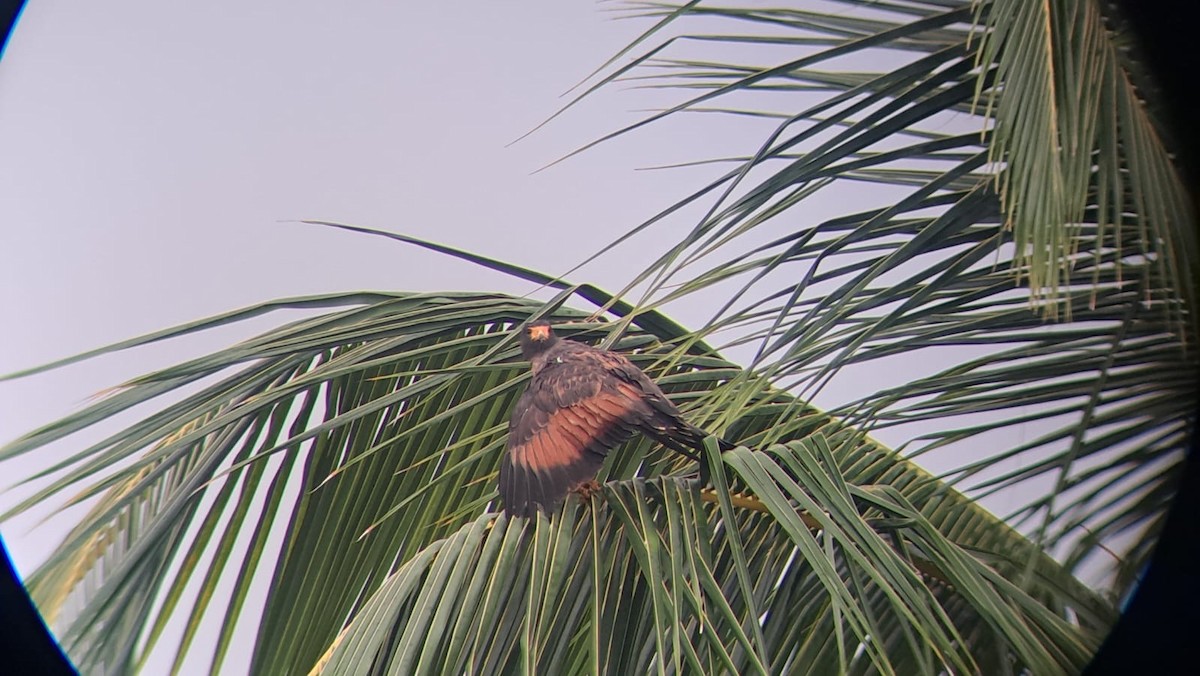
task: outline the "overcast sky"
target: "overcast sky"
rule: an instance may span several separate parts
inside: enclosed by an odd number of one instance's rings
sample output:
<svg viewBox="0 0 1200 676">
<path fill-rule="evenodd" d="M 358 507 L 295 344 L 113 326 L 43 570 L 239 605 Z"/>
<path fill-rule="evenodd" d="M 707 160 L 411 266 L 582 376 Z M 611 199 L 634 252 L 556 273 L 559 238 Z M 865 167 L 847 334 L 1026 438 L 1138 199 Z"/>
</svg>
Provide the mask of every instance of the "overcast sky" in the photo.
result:
<svg viewBox="0 0 1200 676">
<path fill-rule="evenodd" d="M 179 323 L 278 297 L 360 289 L 530 291 L 534 286 L 436 254 L 370 237 L 295 223 L 296 219 L 324 219 L 395 231 L 446 243 L 552 273 L 564 272 L 624 232 L 725 170 L 718 166 L 643 172 L 639 168 L 742 153 L 760 143 L 774 123 L 686 116 L 604 144 L 537 174 L 538 169 L 607 132 L 644 117 L 644 110 L 678 101 L 681 94 L 621 86 L 603 92 L 516 144 L 511 143 L 561 108 L 566 92 L 649 26 L 645 21 L 613 20 L 606 4 L 549 0 L 514 3 L 468 2 L 432 6 L 390 1 L 355 3 L 352 10 L 319 2 L 200 3 L 120 2 L 103 7 L 42 0 L 28 5 L 0 63 L 0 210 L 0 248 L 11 254 L 0 270 L 0 312 L 15 329 L 5 332 L 0 373 L 6 373 Z M 229 343 L 284 321 L 273 317 L 0 385 L 0 440 L 6 441 L 77 408 L 92 395 L 125 379 Z M 617 290 L 699 218 L 699 211 L 682 213 L 569 277 Z M 19 570 L 28 572 L 58 539 L 53 528 L 27 535 L 19 520 L 3 527 Z M 696 297 L 669 309 L 684 324 L 706 321 L 713 308 Z M 805 208 L 813 222 L 845 210 L 843 204 L 814 201 Z M 19 490 L 0 495 L 1 506 L 24 494 Z M 11 463 L 7 473 L 18 476 L 27 463 Z"/>
<path fill-rule="evenodd" d="M 28 4 L 0 62 L 0 246 L 0 314 L 4 319 L 0 373 L 8 373 L 114 341 L 272 298 L 356 289 L 530 291 L 532 286 L 437 255 L 363 236 L 286 221 L 326 219 L 400 232 L 439 241 L 552 273 L 562 273 L 624 231 L 689 193 L 720 167 L 638 172 L 639 167 L 715 157 L 756 148 L 769 128 L 742 120 L 714 135 L 711 120 L 680 119 L 600 146 L 538 174 L 535 170 L 603 134 L 644 116 L 639 110 L 678 100 L 679 94 L 628 88 L 610 89 L 513 146 L 509 144 L 562 106 L 562 94 L 648 27 L 645 22 L 611 21 L 605 4 L 558 0 L 434 3 L 285 1 L 174 3 L 153 0 L 89 3 L 37 0 Z M 0 385 L 0 444 L 76 409 L 90 396 L 132 376 L 214 349 L 284 321 L 277 316 Z M 696 214 L 686 213 L 570 276 L 616 290 L 693 223 Z M 66 519 L 39 526 L 40 513 L 5 524 L 2 532 L 18 570 L 26 575 L 48 554 L 71 523 Z M 35 458 L 2 465 L 1 489 L 39 460 Z M 682 305 L 671 310 L 684 324 L 706 319 L 705 307 Z M 19 488 L 0 494 L 0 507 L 10 506 L 29 490 Z M 808 208 L 814 223 L 825 215 L 819 201 Z"/>
<path fill-rule="evenodd" d="M 562 272 L 620 233 L 691 190 L 708 170 L 637 172 L 636 167 L 703 157 L 720 150 L 680 125 L 605 145 L 539 174 L 533 171 L 656 104 L 653 94 L 613 90 L 511 147 L 505 146 L 557 110 L 563 93 L 634 37 L 644 24 L 612 20 L 589 2 L 354 3 L 353 9 L 324 2 L 190 3 L 122 2 L 99 5 L 40 0 L 27 6 L 0 64 L 0 248 L 8 254 L 0 272 L 0 314 L 7 323 L 0 363 L 3 374 L 188 320 L 276 297 L 353 289 L 530 291 L 531 286 L 444 257 L 369 237 L 282 221 L 305 218 L 336 220 L 429 238 L 550 272 Z M 276 318 L 0 385 L 0 439 L 7 440 L 75 409 L 91 395 L 126 378 L 227 343 L 283 320 Z M 616 289 L 669 241 L 670 231 L 655 231 L 573 276 Z M 32 535 L 9 523 L 3 532 L 19 569 L 27 572 L 57 537 L 47 530 Z"/>
<path fill-rule="evenodd" d="M 734 133 L 715 135 L 686 120 L 608 144 L 538 174 L 535 170 L 679 95 L 623 88 L 601 94 L 516 145 L 508 145 L 561 107 L 563 94 L 646 28 L 645 22 L 613 21 L 602 5 L 582 1 L 464 2 L 452 3 L 284 1 L 167 3 L 157 0 L 93 3 L 40 0 L 28 3 L 0 61 L 0 232 L 3 337 L 0 373 L 7 373 L 189 320 L 277 297 L 360 289 L 530 291 L 531 285 L 420 250 L 358 235 L 284 221 L 326 219 L 408 233 L 554 273 L 563 272 L 629 228 L 690 192 L 719 168 L 636 172 L 637 167 L 714 157 L 756 146 L 763 137 L 754 125 L 738 125 Z M 0 385 L 0 444 L 77 409 L 92 395 L 128 378 L 223 346 L 288 319 L 276 316 Z M 686 213 L 673 229 L 658 228 L 572 276 L 616 290 L 694 221 Z M 25 576 L 53 550 L 72 523 L 71 514 L 42 524 L 51 508 L 4 523 L 2 533 L 17 568 Z M 129 415 L 0 467 L 0 490 L 38 466 L 134 419 Z M 21 486 L 0 493 L 0 508 L 8 508 L 33 489 Z M 686 322 L 704 315 L 681 307 L 676 315 Z"/>
</svg>

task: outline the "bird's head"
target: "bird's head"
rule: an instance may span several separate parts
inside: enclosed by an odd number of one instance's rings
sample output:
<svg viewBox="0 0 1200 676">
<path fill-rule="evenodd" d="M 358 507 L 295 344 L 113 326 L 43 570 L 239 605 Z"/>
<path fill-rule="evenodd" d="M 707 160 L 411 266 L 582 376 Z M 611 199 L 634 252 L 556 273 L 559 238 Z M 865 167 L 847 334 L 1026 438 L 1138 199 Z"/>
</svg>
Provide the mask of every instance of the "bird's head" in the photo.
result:
<svg viewBox="0 0 1200 676">
<path fill-rule="evenodd" d="M 536 355 L 546 350 L 556 343 L 558 339 L 551 326 L 550 322 L 543 320 L 527 323 L 521 328 L 520 341 L 522 355 L 526 360 L 530 360 Z"/>
</svg>

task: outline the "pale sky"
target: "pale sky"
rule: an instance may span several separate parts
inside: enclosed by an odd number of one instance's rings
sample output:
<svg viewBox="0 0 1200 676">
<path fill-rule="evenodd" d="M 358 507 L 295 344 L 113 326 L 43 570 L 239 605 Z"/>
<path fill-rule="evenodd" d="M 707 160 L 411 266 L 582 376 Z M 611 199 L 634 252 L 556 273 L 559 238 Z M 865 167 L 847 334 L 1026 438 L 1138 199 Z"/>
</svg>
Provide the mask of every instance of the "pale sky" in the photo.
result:
<svg viewBox="0 0 1200 676">
<path fill-rule="evenodd" d="M 540 173 L 532 172 L 598 136 L 645 116 L 636 111 L 678 101 L 681 93 L 612 87 L 514 146 L 506 145 L 551 115 L 567 100 L 560 96 L 646 28 L 646 22 L 611 21 L 603 4 L 557 0 L 445 3 L 288 1 L 173 3 L 150 0 L 94 3 L 36 0 L 28 4 L 0 62 L 0 229 L 3 340 L 0 373 L 7 373 L 193 319 L 278 297 L 360 289 L 530 291 L 532 286 L 439 255 L 359 235 L 282 221 L 299 219 L 333 220 L 428 238 L 551 273 L 562 273 L 618 235 L 691 192 L 723 167 L 638 172 L 636 168 L 743 153 L 758 146 L 771 126 L 740 120 L 722 127 L 709 116 L 681 118 L 600 146 Z M 215 349 L 286 320 L 272 317 L 0 385 L 0 444 L 78 408 L 88 397 L 129 377 Z M 700 215 L 686 212 L 570 277 L 616 291 Z M 48 554 L 71 523 L 67 518 L 40 525 L 43 512 L 4 524 L 3 535 L 18 569 L 26 575 Z M 709 309 L 696 302 L 669 311 L 685 325 L 705 320 Z M 34 458 L 2 466 L 1 490 L 39 461 Z M 808 209 L 814 223 L 847 208 L 815 201 Z M 30 491 L 21 487 L 0 494 L 5 508 Z M 73 439 L 43 452 L 67 452 L 81 443 Z M 135 419 L 126 415 L 86 438 Z"/>
<path fill-rule="evenodd" d="M 41 0 L 27 6 L 0 64 L 0 208 L 5 220 L 0 248 L 10 255 L 0 271 L 0 314 L 10 322 L 0 359 L 2 374 L 172 325 L 272 298 L 353 289 L 530 291 L 533 286 L 439 255 L 365 236 L 284 221 L 320 218 L 406 233 L 554 273 L 562 273 L 622 233 L 692 191 L 721 168 L 637 171 L 641 167 L 714 157 L 758 146 L 767 127 L 741 123 L 722 136 L 711 134 L 712 120 L 681 119 L 608 143 L 535 175 L 536 169 L 680 94 L 613 87 L 513 146 L 508 144 L 547 118 L 567 100 L 560 96 L 646 28 L 646 22 L 612 20 L 602 5 L 580 2 L 357 3 L 352 10 L 318 2 L 207 3 L 178 5 L 147 1 L 94 5 Z M 90 396 L 131 376 L 216 348 L 284 321 L 277 316 L 0 385 L 0 439 L 8 440 L 79 407 Z M 699 215 L 693 212 L 658 227 L 570 277 L 616 291 Z M 4 532 L 19 570 L 28 572 L 55 538 L 7 523 Z M 675 307 L 679 320 L 703 321 L 711 307 Z"/>
<path fill-rule="evenodd" d="M 1 374 L 186 321 L 277 297 L 359 289 L 531 291 L 532 286 L 427 252 L 369 237 L 282 221 L 298 219 L 335 220 L 428 238 L 549 272 L 564 272 L 619 234 L 688 193 L 719 168 L 635 172 L 638 167 L 713 157 L 758 145 L 762 134 L 714 137 L 686 121 L 606 144 L 540 174 L 533 171 L 678 95 L 614 88 L 513 146 L 506 146 L 563 105 L 563 94 L 643 30 L 645 22 L 612 21 L 601 4 L 557 0 L 447 3 L 290 1 L 169 3 L 153 0 L 94 3 L 35 0 L 27 5 L 0 62 L 0 247 L 1 316 L 5 317 Z M 286 320 L 274 316 L 0 385 L 0 443 L 79 408 L 91 395 L 131 377 L 217 348 Z M 2 533 L 18 571 L 27 575 L 51 552 L 72 523 L 45 510 L 5 523 Z M 615 289 L 672 242 L 672 231 L 659 228 L 571 277 Z M 37 453 L 62 454 L 134 420 L 143 409 Z M 0 490 L 42 462 L 43 455 L 4 464 Z M 20 487 L 0 493 L 0 507 L 9 507 L 31 490 Z"/>
</svg>

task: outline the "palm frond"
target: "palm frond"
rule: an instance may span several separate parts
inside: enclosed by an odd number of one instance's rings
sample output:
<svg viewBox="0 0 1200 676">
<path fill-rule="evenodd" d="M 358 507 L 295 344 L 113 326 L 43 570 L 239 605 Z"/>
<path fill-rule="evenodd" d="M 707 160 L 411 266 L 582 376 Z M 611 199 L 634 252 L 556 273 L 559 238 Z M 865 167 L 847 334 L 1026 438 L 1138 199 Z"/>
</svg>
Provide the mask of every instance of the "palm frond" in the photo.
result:
<svg viewBox="0 0 1200 676">
<path fill-rule="evenodd" d="M 1121 54 L 1122 35 L 1106 25 L 1099 3 L 1031 3 L 998 1 L 876 3 L 838 14 L 802 9 L 636 3 L 632 13 L 667 19 L 629 64 L 602 73 L 597 85 L 633 77 L 684 92 L 685 100 L 602 137 L 600 142 L 689 111 L 726 113 L 764 125 L 760 148 L 741 158 L 700 158 L 734 165 L 702 188 L 614 241 L 619 243 L 690 205 L 705 204 L 708 212 L 615 298 L 640 293 L 638 307 L 669 308 L 696 294 L 728 298 L 704 325 L 701 335 L 731 355 L 745 356 L 755 374 L 808 400 L 827 401 L 832 413 L 884 435 L 976 497 L 1034 495 L 1011 515 L 1031 534 L 1076 566 L 1107 559 L 1131 528 L 1144 528 L 1115 583 L 1122 594 L 1144 563 L 1167 502 L 1135 499 L 1138 491 L 1173 486 L 1195 423 L 1192 410 L 1197 399 L 1196 316 L 1189 294 L 1195 225 L 1183 185 Z M 875 381 L 853 400 L 822 400 L 822 392 L 833 382 Z M 854 204 L 855 212 L 815 219 L 808 205 L 827 209 L 830 202 Z M 736 44 L 738 62 L 692 56 Z M 861 188 L 862 181 L 892 187 L 883 200 Z M 907 378 L 897 375 L 922 362 L 941 366 Z M 704 18 L 704 32 L 687 32 L 691 17 Z"/>
<path fill-rule="evenodd" d="M 100 501 L 28 584 L 78 666 L 106 670 L 141 664 L 157 648 L 174 651 L 176 664 L 198 665 L 198 651 L 212 651 L 214 669 L 227 662 L 235 636 L 257 630 L 253 669 L 307 673 L 324 659 L 385 659 L 403 665 L 494 667 L 550 659 L 637 669 L 665 662 L 769 669 L 789 661 L 802 625 L 755 624 L 777 592 L 762 586 L 792 568 L 815 565 L 816 551 L 783 536 L 796 511 L 782 512 L 776 488 L 729 457 L 732 486 L 715 492 L 720 508 L 675 484 L 692 468 L 642 441 L 614 453 L 602 476 L 619 483 L 604 524 L 558 515 L 554 525 L 487 527 L 506 418 L 522 379 L 510 326 L 547 311 L 576 321 L 563 329 L 581 339 L 607 336 L 618 326 L 584 321 L 583 313 L 502 296 L 394 294 L 368 304 L 302 320 L 207 357 L 136 379 L 78 414 L 79 421 L 102 420 L 128 401 L 148 401 L 193 377 L 216 376 L 219 380 L 61 464 L 66 473 L 36 494 L 30 505 L 68 490 Z M 1024 592 L 1038 609 L 1069 607 L 1079 625 L 1055 619 L 1071 663 L 1112 622 L 1112 608 L 1018 534 L 923 471 L 834 419 L 753 378 L 713 353 L 679 353 L 694 335 L 659 338 L 639 328 L 618 341 L 698 421 L 726 419 L 726 433 L 748 442 L 826 434 L 840 487 L 886 485 L 895 505 L 921 504 L 920 518 L 993 574 L 1017 581 L 1032 562 L 1035 574 Z M 826 570 L 822 588 L 805 590 L 806 599 L 834 587 L 841 599 L 832 617 L 845 641 L 818 650 L 830 664 L 942 664 L 968 665 L 982 658 L 962 646 L 958 615 L 977 611 L 969 602 L 954 614 L 911 574 L 883 579 L 866 570 L 882 562 L 857 555 Z M 891 529 L 822 521 L 825 557 L 868 538 L 876 555 Z M 398 621 L 397 608 L 424 630 L 439 626 L 445 646 L 411 643 L 385 626 Z M 1038 664 L 1050 658 L 1004 633 L 1026 625 L 1011 618 L 986 640 L 1012 646 L 1013 658 Z M 681 585 L 669 594 L 648 587 L 633 607 L 623 600 L 629 578 L 671 575 Z M 733 514 L 728 490 L 745 491 L 769 506 L 768 514 Z M 61 431 L 52 425 L 6 447 L 4 456 L 28 452 Z M 855 646 L 882 631 L 900 643 L 854 659 Z M 479 611 L 456 621 L 459 605 L 440 605 L 445 594 L 469 594 Z M 911 565 L 946 571 L 935 551 L 909 559 Z M 880 617 L 859 606 L 864 591 L 891 610 Z M 693 549 L 727 537 L 736 554 Z M 246 603 L 255 585 L 269 586 L 262 609 Z M 642 632 L 633 652 L 629 636 L 613 634 L 628 621 Z M 168 624 L 184 624 L 178 644 L 163 644 Z M 827 497 L 816 493 L 800 509 L 818 515 Z M 599 567 L 578 552 L 587 547 L 613 560 Z M 588 609 L 589 588 L 617 598 Z M 693 562 L 662 563 L 670 552 L 690 552 Z M 919 538 L 886 556 L 932 546 Z M 960 586 L 951 574 L 981 576 L 959 568 L 936 578 Z M 690 652 L 695 631 L 711 643 Z M 923 607 L 935 615 L 918 617 L 900 608 Z M 792 410 L 786 429 L 779 429 L 779 410 Z M 928 654 L 914 647 L 930 640 L 941 646 Z M 581 632 L 548 633 L 565 623 Z"/>
<path fill-rule="evenodd" d="M 517 520 L 486 514 L 431 545 L 391 575 L 333 643 L 322 667 L 332 673 L 363 673 L 386 670 L 403 673 L 496 672 L 504 664 L 535 672 L 586 664 L 593 673 L 678 673 L 682 672 L 785 673 L 801 667 L 813 673 L 934 673 L 943 667 L 988 673 L 1027 667 L 1039 674 L 1078 671 L 1095 648 L 1098 634 L 1080 631 L 944 536 L 902 493 L 889 485 L 855 487 L 845 483 L 822 434 L 761 453 L 739 448 L 726 456 L 731 478 L 752 487 L 766 508 L 761 512 L 739 510 L 730 501 L 719 461 L 715 506 L 676 478 L 614 482 L 585 509 L 569 501 L 552 519 Z M 1024 636 L 1023 642 L 996 650 L 998 636 Z M 798 507 L 817 515 L 815 529 L 797 515 Z"/>
<path fill-rule="evenodd" d="M 995 0 L 980 7 L 986 26 L 978 54 L 981 63 L 995 63 L 1004 94 L 996 87 L 984 94 L 995 117 L 995 136 L 989 147 L 992 161 L 1002 165 L 999 190 L 1008 228 L 1013 229 L 1016 268 L 1029 276 L 1029 287 L 1054 311 L 1059 290 L 1079 285 L 1071 265 L 1081 244 L 1092 243 L 1096 255 L 1102 252 L 1106 229 L 1120 232 L 1127 217 L 1138 227 L 1115 246 L 1126 256 L 1139 256 L 1155 263 L 1164 285 L 1191 307 L 1191 253 L 1195 251 L 1194 225 L 1183 184 L 1159 129 L 1138 93 L 1117 32 L 1109 29 L 1099 2 L 1028 3 L 1017 0 Z M 1084 223 L 1095 223 L 1099 237 L 1080 238 L 1075 229 Z M 1144 264 L 1133 267 L 1132 274 L 1148 274 Z M 1179 322 L 1194 331 L 1194 316 Z M 1123 259 L 1113 261 L 1119 275 Z M 1048 229 L 1047 222 L 1065 226 Z"/>
</svg>

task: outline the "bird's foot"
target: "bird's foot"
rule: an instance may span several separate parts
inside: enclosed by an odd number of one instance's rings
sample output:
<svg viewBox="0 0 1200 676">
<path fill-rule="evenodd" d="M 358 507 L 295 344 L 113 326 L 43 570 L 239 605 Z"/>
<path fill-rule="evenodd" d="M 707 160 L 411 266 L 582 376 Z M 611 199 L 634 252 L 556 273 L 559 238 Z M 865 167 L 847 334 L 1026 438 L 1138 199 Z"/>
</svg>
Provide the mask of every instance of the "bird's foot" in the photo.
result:
<svg viewBox="0 0 1200 676">
<path fill-rule="evenodd" d="M 578 494 L 583 502 L 589 502 L 592 496 L 600 494 L 601 486 L 596 480 L 592 479 L 581 483 L 571 490 Z"/>
</svg>

